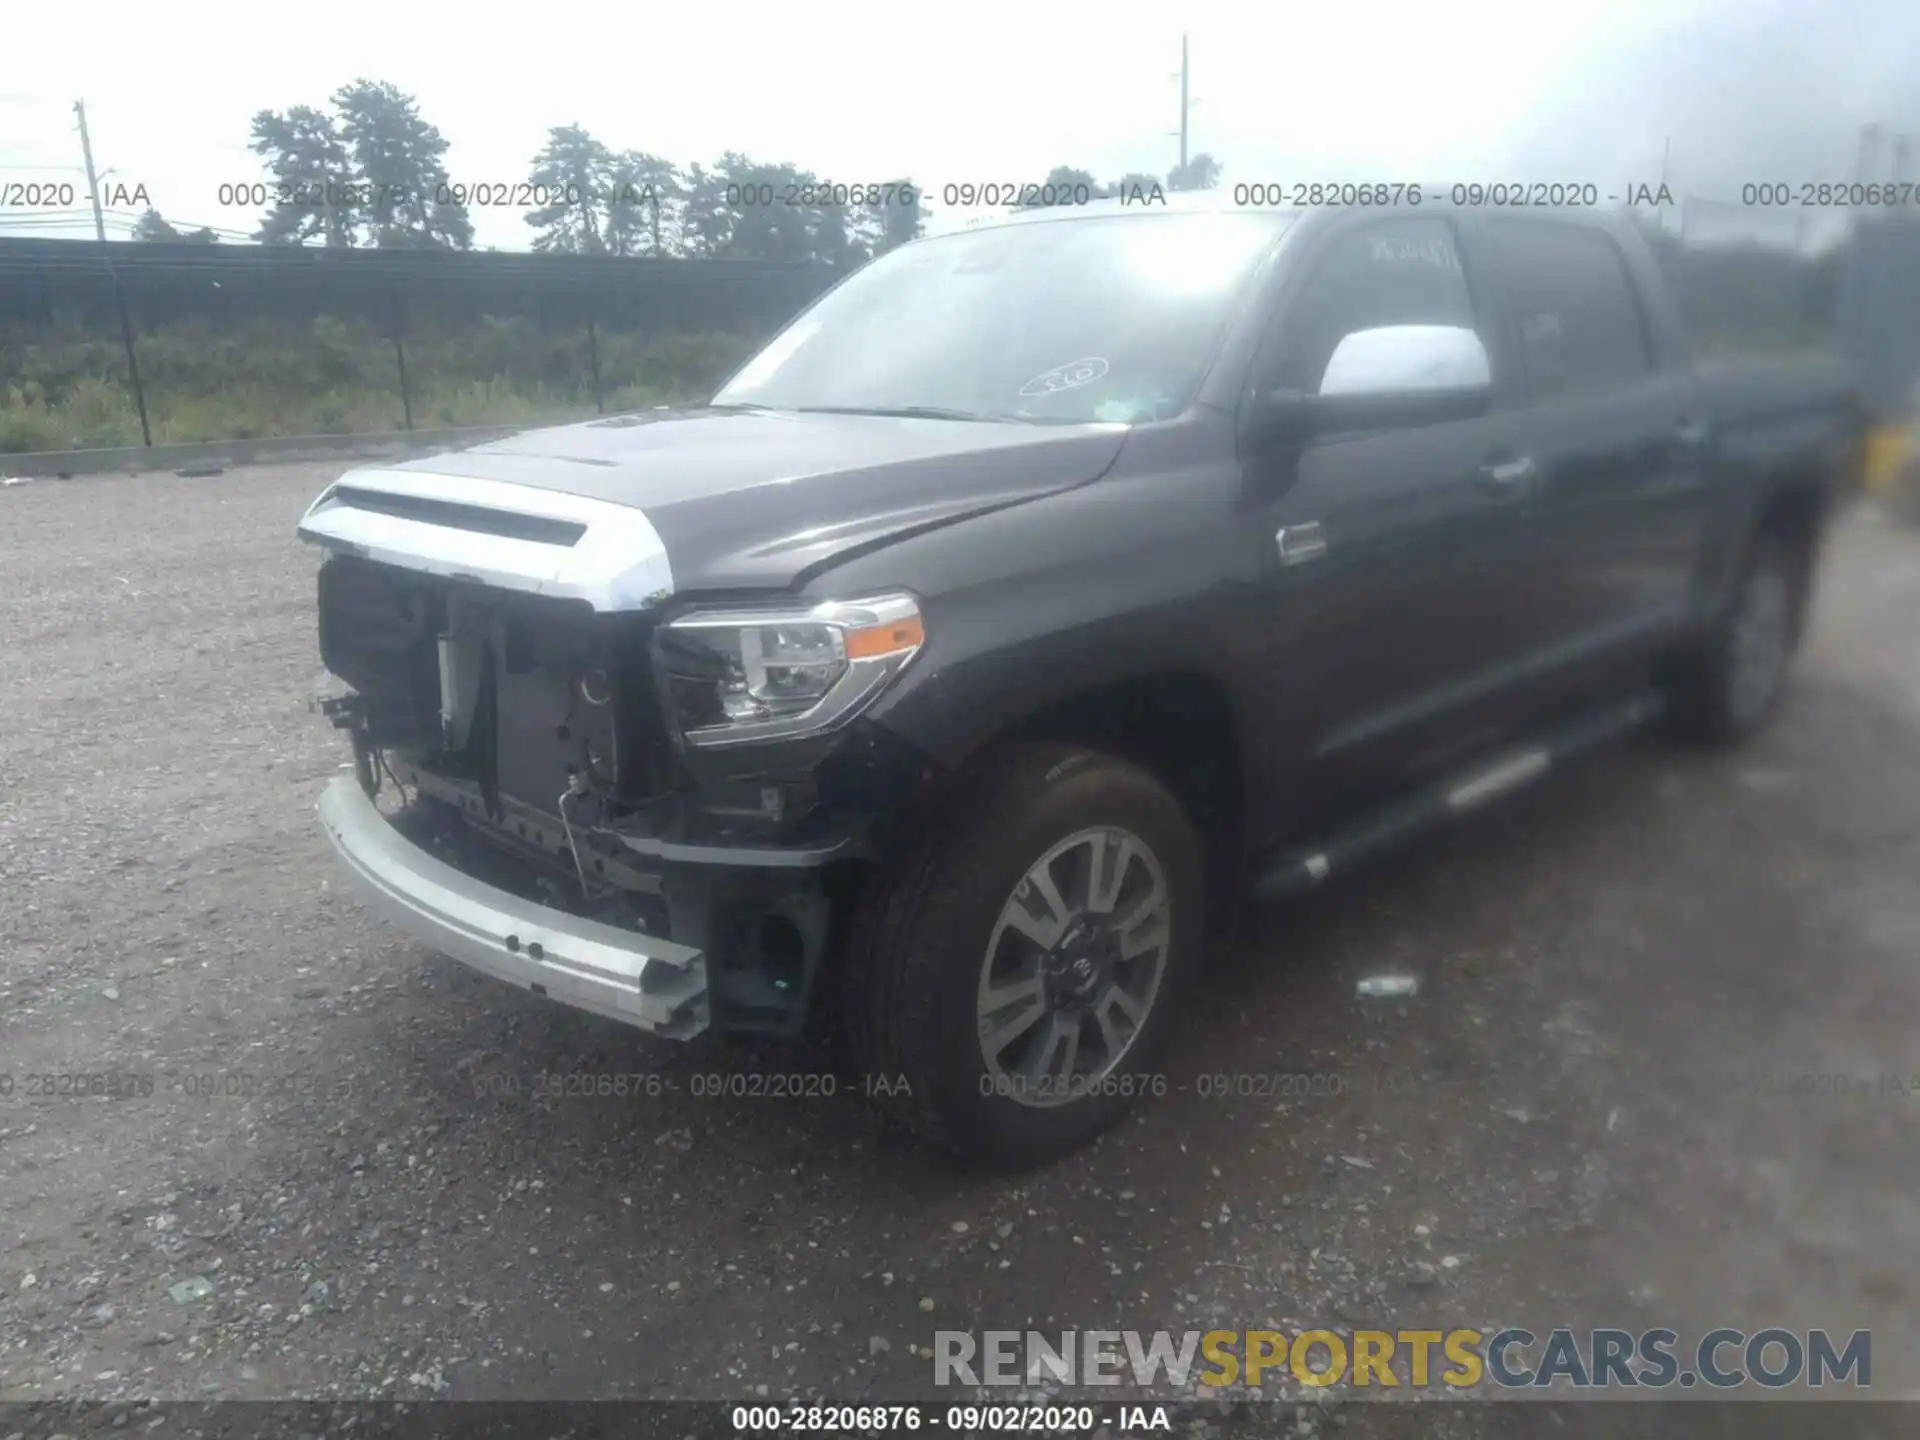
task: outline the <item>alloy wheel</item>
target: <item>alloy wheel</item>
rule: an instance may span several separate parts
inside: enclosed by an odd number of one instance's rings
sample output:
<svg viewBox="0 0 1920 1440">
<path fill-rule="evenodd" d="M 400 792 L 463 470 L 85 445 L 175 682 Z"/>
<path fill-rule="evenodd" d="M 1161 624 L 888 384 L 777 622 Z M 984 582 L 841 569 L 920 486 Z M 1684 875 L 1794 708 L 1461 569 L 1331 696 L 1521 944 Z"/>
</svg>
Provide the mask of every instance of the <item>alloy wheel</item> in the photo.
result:
<svg viewBox="0 0 1920 1440">
<path fill-rule="evenodd" d="M 981 965 L 976 1002 L 980 1046 L 994 1091 L 1023 1104 L 1046 1108 L 1096 1093 L 1142 1033 L 1160 992 L 1173 932 L 1172 900 L 1159 859 L 1140 837 L 1122 828 L 1085 828 L 1057 843 L 1027 870 L 1000 910 Z"/>
</svg>

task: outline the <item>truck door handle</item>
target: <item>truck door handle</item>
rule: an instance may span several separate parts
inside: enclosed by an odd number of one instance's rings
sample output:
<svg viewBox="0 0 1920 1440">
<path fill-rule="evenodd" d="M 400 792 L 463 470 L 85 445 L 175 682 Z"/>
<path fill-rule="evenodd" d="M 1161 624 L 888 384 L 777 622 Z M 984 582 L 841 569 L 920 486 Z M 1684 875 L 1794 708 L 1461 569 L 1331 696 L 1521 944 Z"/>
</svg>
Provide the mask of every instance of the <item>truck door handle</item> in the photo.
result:
<svg viewBox="0 0 1920 1440">
<path fill-rule="evenodd" d="M 1537 467 L 1532 457 L 1528 456 L 1484 465 L 1477 474 L 1482 487 L 1506 498 L 1517 498 L 1524 493 L 1527 485 L 1537 473 Z"/>
</svg>

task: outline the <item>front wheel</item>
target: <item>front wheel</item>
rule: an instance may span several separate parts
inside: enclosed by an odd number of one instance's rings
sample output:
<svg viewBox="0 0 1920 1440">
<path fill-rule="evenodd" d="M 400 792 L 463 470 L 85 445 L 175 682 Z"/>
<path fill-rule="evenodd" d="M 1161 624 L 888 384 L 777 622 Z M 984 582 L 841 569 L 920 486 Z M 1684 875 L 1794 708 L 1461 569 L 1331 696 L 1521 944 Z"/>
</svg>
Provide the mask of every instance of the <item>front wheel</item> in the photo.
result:
<svg viewBox="0 0 1920 1440">
<path fill-rule="evenodd" d="M 855 1059 L 870 1076 L 869 1089 L 932 1141 L 965 1158 L 998 1164 L 1027 1164 L 1064 1154 L 1116 1120 L 1137 1100 L 1170 1088 L 1154 1068 L 1179 997 L 1198 960 L 1203 931 L 1201 850 L 1179 802 L 1146 770 L 1118 758 L 1056 745 L 1020 745 L 991 754 L 969 769 L 862 899 L 842 973 L 842 1011 Z"/>
</svg>

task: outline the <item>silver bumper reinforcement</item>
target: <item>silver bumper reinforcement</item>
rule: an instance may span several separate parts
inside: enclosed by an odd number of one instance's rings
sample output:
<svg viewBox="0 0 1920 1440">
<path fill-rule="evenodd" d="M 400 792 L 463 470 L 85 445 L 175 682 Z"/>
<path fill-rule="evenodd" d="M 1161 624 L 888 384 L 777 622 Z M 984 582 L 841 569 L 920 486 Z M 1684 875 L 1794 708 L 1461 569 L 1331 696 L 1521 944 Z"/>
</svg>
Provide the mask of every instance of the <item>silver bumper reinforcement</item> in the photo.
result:
<svg viewBox="0 0 1920 1440">
<path fill-rule="evenodd" d="M 390 920 L 432 948 L 489 975 L 563 1003 L 609 1017 L 666 1038 L 688 1039 L 706 1029 L 710 1020 L 705 958 L 702 951 L 578 917 L 519 897 L 467 875 L 426 852 L 395 829 L 351 777 L 330 780 L 317 805 L 322 826 L 341 863 L 366 898 Z"/>
</svg>

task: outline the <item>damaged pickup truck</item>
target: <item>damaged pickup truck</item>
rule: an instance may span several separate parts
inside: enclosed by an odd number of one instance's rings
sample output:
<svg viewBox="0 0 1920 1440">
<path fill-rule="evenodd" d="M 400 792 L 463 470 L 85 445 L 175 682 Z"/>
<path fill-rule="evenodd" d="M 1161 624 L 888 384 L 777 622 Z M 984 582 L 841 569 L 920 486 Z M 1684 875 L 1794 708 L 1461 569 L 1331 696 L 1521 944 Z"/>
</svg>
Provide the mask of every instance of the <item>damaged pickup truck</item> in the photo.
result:
<svg viewBox="0 0 1920 1440">
<path fill-rule="evenodd" d="M 1696 366 L 1640 234 L 1623 218 L 1441 210 L 1252 213 L 1189 196 L 1172 205 L 1032 212 L 897 248 L 829 290 L 704 405 L 615 416 L 341 477 L 311 505 L 298 532 L 320 546 L 319 646 L 359 771 L 324 791 L 319 817 L 360 893 L 433 948 L 510 983 L 671 1039 L 835 1027 L 923 1133 L 960 1154 L 1016 1163 L 1062 1153 L 1167 1084 L 1154 1070 L 1205 940 L 1238 899 L 1323 883 L 1378 846 L 1475 807 L 1656 716 L 1688 734 L 1727 741 L 1758 729 L 1781 693 L 1831 500 L 1859 463 L 1862 430 L 1845 375 L 1818 362 Z"/>
</svg>

